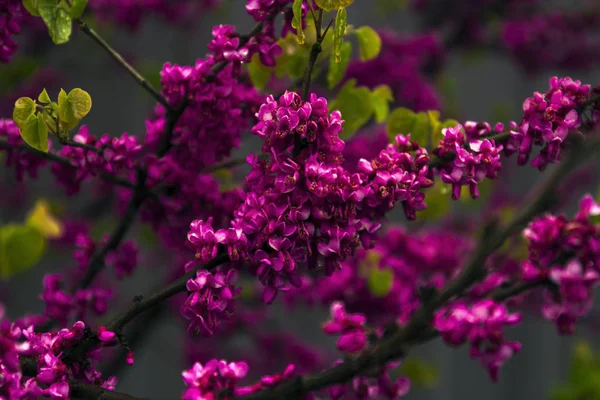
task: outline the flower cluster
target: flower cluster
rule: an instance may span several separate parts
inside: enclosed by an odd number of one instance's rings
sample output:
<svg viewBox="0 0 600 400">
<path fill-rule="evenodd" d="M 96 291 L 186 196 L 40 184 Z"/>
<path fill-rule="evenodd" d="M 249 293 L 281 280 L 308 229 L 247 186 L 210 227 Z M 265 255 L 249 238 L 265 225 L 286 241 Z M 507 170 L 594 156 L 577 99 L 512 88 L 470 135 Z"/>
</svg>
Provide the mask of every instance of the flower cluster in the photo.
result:
<svg viewBox="0 0 600 400">
<path fill-rule="evenodd" d="M 597 219 L 600 214 L 600 206 L 589 194 L 581 201 L 580 210 L 573 220 L 569 220 L 563 215 L 557 216 L 547 215 L 532 222 L 523 233 L 528 242 L 529 254 L 528 260 L 523 263 L 523 279 L 533 282 L 548 279 L 558 287 L 558 297 L 554 292 L 547 290 L 542 312 L 545 318 L 555 322 L 559 331 L 563 334 L 573 333 L 577 319 L 587 314 L 593 305 L 592 288 L 600 282 L 600 230 Z"/>
<path fill-rule="evenodd" d="M 354 61 L 349 64 L 346 75 L 347 79 L 356 79 L 358 85 L 374 88 L 383 84 L 388 85 L 392 90 L 395 101 L 416 111 L 436 109 L 441 109 L 441 99 L 431 82 L 426 76 L 427 71 L 435 70 L 443 64 L 445 56 L 442 44 L 438 38 L 432 34 L 404 37 L 398 37 L 396 33 L 384 30 L 379 32 L 382 42 L 382 49 L 378 57 L 373 60 L 365 62 L 359 61 Z M 377 74 L 372 74 L 374 70 L 382 72 Z"/>
<path fill-rule="evenodd" d="M 297 93 L 287 92 L 278 101 L 270 96 L 257 113 L 259 121 L 251 131 L 263 140 L 263 152 L 270 159 L 261 159 L 254 154 L 247 158 L 253 169 L 247 177 L 247 190 L 244 203 L 236 211 L 229 231 L 223 230 L 214 231 L 210 221 L 197 220 L 192 223 L 188 238 L 200 261 L 209 261 L 221 246 L 227 248 L 232 262 L 244 257 L 265 288 L 264 301 L 271 302 L 279 291 L 289 290 L 288 282 L 297 287 L 302 284 L 298 266 L 305 264 L 312 268 L 318 265 L 324 266 L 327 276 L 339 269 L 340 263 L 358 247 L 361 241 L 368 246 L 374 233 L 379 229 L 381 218 L 397 204 L 401 203 L 408 218 L 415 219 L 415 211 L 425 209 L 424 195 L 420 190 L 433 184 L 428 166 L 429 158 L 426 151 L 411 143 L 408 137 L 398 136 L 396 145 L 388 145 L 372 162 L 362 159 L 358 162 L 357 172 L 352 174 L 342 167 L 344 143 L 338 136 L 343 123 L 339 112 L 329 113 L 326 100 L 313 94 L 305 103 Z"/>
<path fill-rule="evenodd" d="M 289 305 L 301 302 L 328 305 L 336 301 L 343 302 L 348 312 L 364 314 L 371 324 L 384 325 L 394 321 L 405 323 L 421 303 L 419 289 L 428 285 L 439 289 L 452 278 L 459 270 L 466 254 L 472 249 L 472 241 L 457 234 L 448 229 L 442 229 L 417 233 L 409 232 L 397 225 L 387 228 L 372 250 L 359 249 L 356 256 L 348 259 L 342 263 L 342 268 L 330 277 L 324 277 L 313 282 L 306 278 L 302 288 L 290 292 L 285 298 Z M 388 269 L 391 273 L 387 292 L 374 292 L 369 285 L 369 278 L 374 270 Z"/>
<path fill-rule="evenodd" d="M 503 149 L 503 145 L 497 145 L 495 141 L 484 138 L 490 126 L 486 124 L 488 129 L 477 129 L 477 124 L 473 122 L 467 122 L 464 128 L 460 125 L 453 128 L 446 128 L 442 129 L 443 139 L 433 153 L 442 158 L 454 153 L 454 158 L 452 162 L 444 163 L 440 170 L 441 181 L 452 185 L 452 198 L 456 200 L 460 197 L 462 186 L 468 186 L 471 196 L 475 199 L 479 197 L 478 184 L 485 178 L 496 179 L 501 168 L 499 152 Z"/>
<path fill-rule="evenodd" d="M 535 92 L 533 97 L 526 99 L 523 105 L 524 115 L 517 129 L 511 130 L 512 142 L 509 147 L 518 150 L 518 162 L 520 166 L 528 162 L 533 145 L 543 146 L 538 156 L 533 160 L 532 165 L 542 170 L 550 163 L 559 161 L 562 146 L 569 133 L 576 131 L 582 123 L 577 107 L 587 100 L 591 90 L 590 85 L 584 85 L 579 81 L 575 81 L 570 78 L 560 78 L 554 77 L 549 80 L 550 88 L 546 93 Z"/>
<path fill-rule="evenodd" d="M 331 315 L 331 320 L 326 322 L 323 327 L 324 332 L 329 335 L 340 335 L 337 344 L 339 350 L 346 353 L 354 353 L 362 351 L 365 347 L 367 343 L 366 326 L 365 328 L 366 319 L 364 315 L 358 314 L 347 314 L 343 303 L 339 302 L 333 302 L 330 309 Z"/>
<path fill-rule="evenodd" d="M 240 292 L 242 288 L 236 289 L 233 286 L 238 276 L 234 270 L 230 270 L 227 274 L 220 272 L 213 274 L 206 270 L 199 270 L 196 274 L 196 278 L 188 280 L 186 287 L 190 294 L 181 308 L 181 313 L 185 318 L 191 320 L 187 331 L 208 335 L 212 335 L 220 322 L 227 319 L 234 312 L 234 304 L 233 300 L 234 296 Z"/>
<path fill-rule="evenodd" d="M 0 324 L 0 375 L 2 375 L 2 385 L 0 385 L 0 397 L 7 399 L 35 398 L 46 397 L 53 399 L 70 399 L 70 391 L 69 380 L 96 385 L 109 390 L 113 390 L 117 382 L 116 377 L 109 377 L 106 381 L 91 363 L 81 364 L 69 364 L 64 362 L 63 355 L 89 333 L 89 328 L 81 321 L 76 322 L 70 329 L 62 329 L 54 333 L 38 333 L 34 332 L 33 326 L 24 327 L 21 323 L 13 323 L 4 319 Z M 103 345 L 114 345 L 114 333 L 106 331 L 101 337 Z"/>
<path fill-rule="evenodd" d="M 492 300 L 482 300 L 472 304 L 468 304 L 458 301 L 447 306 L 437 312 L 434 317 L 433 325 L 440 333 L 444 341 L 450 345 L 458 346 L 467 341 L 470 343 L 470 353 L 472 358 L 479 359 L 483 366 L 487 368 L 492 380 L 497 381 L 499 367 L 521 349 L 521 343 L 504 340 L 503 327 L 517 325 L 521 320 L 520 314 L 509 314 L 504 305 L 497 303 Z"/>
<path fill-rule="evenodd" d="M 106 313 L 108 309 L 108 302 L 113 296 L 113 291 L 109 289 L 98 287 L 77 290 L 72 294 L 63 289 L 63 279 L 61 275 L 57 274 L 49 274 L 44 277 L 43 288 L 40 298 L 45 304 L 45 309 L 44 314 L 48 317 L 52 318 L 63 324 L 72 316 L 76 316 L 79 319 L 85 319 L 90 311 L 97 315 L 102 315 Z"/>
<path fill-rule="evenodd" d="M 0 150 L 7 155 L 4 161 L 5 165 L 14 168 L 17 180 L 22 181 L 26 172 L 31 178 L 36 178 L 38 170 L 41 166 L 45 165 L 45 160 L 27 151 L 19 149 L 20 146 L 27 146 L 21 138 L 19 129 L 12 120 L 4 119 L 0 119 L 0 140 L 7 140 L 5 143 L 0 141 Z"/>
<path fill-rule="evenodd" d="M 184 382 L 187 387 L 182 396 L 182 400 L 192 400 L 215 399 L 222 393 L 228 393 L 231 395 L 238 395 L 236 387 L 240 380 L 245 377 L 248 371 L 248 365 L 243 362 L 234 362 L 228 363 L 224 360 L 219 360 L 213 359 L 205 364 L 195 363 L 191 369 L 185 370 L 182 374 Z"/>
<path fill-rule="evenodd" d="M 114 269 L 117 278 L 123 278 L 124 276 L 128 276 L 132 274 L 137 264 L 138 256 L 138 250 L 134 242 L 130 240 L 131 241 L 126 241 L 120 245 L 117 249 L 110 252 L 106 255 L 106 264 Z"/>
<path fill-rule="evenodd" d="M 21 23 L 24 10 L 20 0 L 0 0 L 0 62 L 5 63 L 10 62 L 11 57 L 18 47 L 12 36 L 21 32 Z"/>
<path fill-rule="evenodd" d="M 92 176 L 96 176 L 103 172 L 115 175 L 122 171 L 128 178 L 141 151 L 141 147 L 134 136 L 125 133 L 120 137 L 113 138 L 106 134 L 99 139 L 90 134 L 88 126 L 83 125 L 73 137 L 73 141 L 78 143 L 96 148 L 98 151 L 78 147 L 64 146 L 58 154 L 70 161 L 69 165 L 54 163 L 51 168 L 59 183 L 66 187 L 68 195 L 79 192 L 82 181 Z"/>
</svg>

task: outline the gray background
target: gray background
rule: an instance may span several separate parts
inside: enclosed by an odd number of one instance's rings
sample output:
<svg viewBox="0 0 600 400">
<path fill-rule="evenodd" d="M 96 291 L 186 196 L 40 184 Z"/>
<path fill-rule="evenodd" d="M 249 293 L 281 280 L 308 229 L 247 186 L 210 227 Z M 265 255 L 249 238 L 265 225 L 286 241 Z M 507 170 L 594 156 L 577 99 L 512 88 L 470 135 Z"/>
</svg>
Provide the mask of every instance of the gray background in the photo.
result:
<svg viewBox="0 0 600 400">
<path fill-rule="evenodd" d="M 469 359 L 467 346 L 453 351 L 437 341 L 426 345 L 417 352 L 439 366 L 441 373 L 439 385 L 433 390 L 415 389 L 409 394 L 408 399 L 543 399 L 554 384 L 564 376 L 568 365 L 573 339 L 557 336 L 553 325 L 534 318 L 527 318 L 520 326 L 510 330 L 509 337 L 522 341 L 524 350 L 502 368 L 500 382 L 493 384 L 479 363 Z M 94 101 L 94 110 L 86 119 L 93 132 L 117 135 L 125 131 L 142 136 L 144 132 L 144 121 L 153 102 L 139 87 L 84 35 L 76 31 L 71 43 L 53 48 L 48 54 L 49 64 L 68 72 L 70 81 L 90 92 Z M 457 104 L 460 115 L 473 120 L 493 120 L 494 110 L 501 104 L 511 118 L 518 118 L 522 100 L 536 90 L 544 90 L 547 86 L 547 78 L 553 75 L 571 75 L 585 82 L 598 82 L 599 73 L 548 70 L 534 76 L 526 75 L 506 56 L 489 54 L 473 63 L 462 52 L 454 52 L 450 58 L 448 71 L 458 82 Z M 234 23 L 240 32 L 247 32 L 254 24 L 244 10 L 244 0 L 228 1 L 224 10 L 200 20 L 192 31 L 174 30 L 156 21 L 147 22 L 134 36 L 124 31 L 111 34 L 106 39 L 125 54 L 159 65 L 165 60 L 182 64 L 190 63 L 205 54 L 212 26 L 219 23 Z M 127 368 L 118 387 L 120 391 L 157 400 L 176 399 L 183 388 L 180 373 L 183 367 L 183 348 L 179 318 L 176 313 L 163 319 L 151 334 L 143 349 L 137 351 L 135 366 Z M 41 311 L 41 302 L 37 299 L 43 273 L 71 266 L 69 250 L 59 254 L 54 253 L 45 258 L 39 267 L 16 277 L 1 289 L 11 318 L 25 311 Z M 401 31 L 409 31 L 415 26 L 407 14 L 381 14 L 372 7 L 371 1 L 357 1 L 348 11 L 348 20 L 355 25 L 385 26 Z M 169 254 L 147 256 L 131 281 L 125 283 L 128 293 L 138 294 L 161 280 L 160 260 Z M 324 342 L 318 326 L 324 315 L 304 315 L 301 311 L 285 319 L 286 328 L 301 331 L 301 336 L 314 343 Z M 517 189 L 527 187 L 539 175 L 527 169 L 514 184 Z M 5 207 L 1 211 L 2 221 L 19 220 L 23 215 Z M 53 182 L 45 176 L 33 184 L 36 192 L 46 191 Z M 84 208 L 84 195 L 69 200 L 69 207 Z M 582 327 L 577 334 L 593 339 L 597 334 Z M 5 178 L 2 191 L 7 190 Z"/>
</svg>

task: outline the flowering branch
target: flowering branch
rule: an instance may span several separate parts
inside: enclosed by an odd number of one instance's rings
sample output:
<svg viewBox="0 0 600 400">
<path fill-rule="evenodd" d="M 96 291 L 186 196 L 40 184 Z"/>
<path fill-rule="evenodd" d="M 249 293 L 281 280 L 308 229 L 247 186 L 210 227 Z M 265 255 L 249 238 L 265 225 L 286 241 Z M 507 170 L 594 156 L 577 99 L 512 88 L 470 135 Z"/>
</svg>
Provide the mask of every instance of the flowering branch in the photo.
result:
<svg viewBox="0 0 600 400">
<path fill-rule="evenodd" d="M 484 274 L 483 267 L 488 257 L 503 244 L 506 239 L 522 228 L 533 218 L 549 208 L 557 183 L 569 173 L 584 157 L 588 156 L 599 147 L 600 143 L 589 143 L 584 146 L 580 142 L 571 151 L 567 157 L 539 188 L 534 191 L 536 195 L 531 203 L 523 208 L 521 212 L 504 228 L 497 231 L 489 231 L 483 237 L 459 276 L 448 285 L 442 292 L 423 304 L 404 327 L 387 332 L 385 338 L 380 342 L 367 349 L 355 358 L 351 358 L 336 366 L 317 374 L 292 378 L 275 387 L 240 397 L 249 400 L 262 400 L 286 398 L 299 398 L 305 394 L 337 384 L 344 383 L 371 369 L 377 370 L 387 362 L 404 356 L 411 346 L 433 339 L 437 334 L 431 327 L 430 322 L 434 311 L 450 300 L 462 294 L 473 284 L 482 278 Z M 504 292 L 497 292 L 494 296 L 500 299 L 516 295 L 537 285 L 521 284 Z"/>
</svg>

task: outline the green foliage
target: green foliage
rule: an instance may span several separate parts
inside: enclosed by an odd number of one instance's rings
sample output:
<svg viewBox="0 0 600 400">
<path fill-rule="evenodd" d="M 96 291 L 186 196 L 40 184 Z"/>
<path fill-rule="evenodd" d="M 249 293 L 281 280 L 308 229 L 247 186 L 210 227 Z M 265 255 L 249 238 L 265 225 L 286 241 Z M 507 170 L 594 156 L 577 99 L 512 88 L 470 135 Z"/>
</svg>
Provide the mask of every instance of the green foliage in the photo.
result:
<svg viewBox="0 0 600 400">
<path fill-rule="evenodd" d="M 367 284 L 370 293 L 377 297 L 384 297 L 388 295 L 392 289 L 393 285 L 393 271 L 388 268 L 382 269 L 375 267 L 370 269 L 368 273 Z"/>
<path fill-rule="evenodd" d="M 257 89 L 261 90 L 265 88 L 271 77 L 273 73 L 273 68 L 268 67 L 262 64 L 258 55 L 256 53 L 248 65 L 248 71 L 250 79 L 253 84 Z"/>
<path fill-rule="evenodd" d="M 62 44 L 68 42 L 72 31 L 72 20 L 69 11 L 65 5 L 64 1 L 57 3 L 56 0 L 38 0 L 38 6 L 37 11 L 46 25 L 51 38 L 55 44 Z"/>
<path fill-rule="evenodd" d="M 377 33 L 374 29 L 368 26 L 362 26 L 355 30 L 358 40 L 360 52 L 360 57 L 362 61 L 367 61 L 375 58 L 379 55 L 381 48 L 381 39 Z"/>
<path fill-rule="evenodd" d="M 442 138 L 442 129 L 456 126 L 458 122 L 451 119 L 440 121 L 440 116 L 439 112 L 434 110 L 416 113 L 407 108 L 399 107 L 390 114 L 388 121 L 387 130 L 388 136 L 392 141 L 397 134 L 411 134 L 411 140 L 416 142 L 422 147 L 430 148 L 437 146 Z"/>
<path fill-rule="evenodd" d="M 32 16 L 40 16 L 46 25 L 50 36 L 55 44 L 62 44 L 69 41 L 72 30 L 72 20 L 81 17 L 87 5 L 88 0 L 72 0 L 68 2 L 64 0 L 59 1 L 55 0 L 23 0 L 23 5 Z"/>
<path fill-rule="evenodd" d="M 50 214 L 48 204 L 43 200 L 39 200 L 29 214 L 24 224 L 8 224 L 0 227 L 0 278 L 4 280 L 8 279 L 20 272 L 27 270 L 37 264 L 44 254 L 47 246 L 47 238 L 54 238 L 59 237 L 62 233 L 62 225 Z"/>
<path fill-rule="evenodd" d="M 86 116 L 91 109 L 92 103 L 90 95 L 82 89 L 75 88 L 68 95 L 62 88 L 58 97 L 58 103 L 53 102 L 45 89 L 38 95 L 38 101 L 43 105 L 37 104 L 35 100 L 25 97 L 18 99 L 15 103 L 13 114 L 13 120 L 19 128 L 21 136 L 28 145 L 40 151 L 48 152 L 48 132 L 58 135 L 61 141 L 67 140 L 69 131 L 79 124 L 82 118 Z"/>
<path fill-rule="evenodd" d="M 427 208 L 419 213 L 419 218 L 425 221 L 436 220 L 441 218 L 447 215 L 451 207 L 452 202 L 451 195 L 451 186 L 445 183 L 440 180 L 436 180 L 434 186 L 428 189 L 427 194 Z"/>
<path fill-rule="evenodd" d="M 401 375 L 405 376 L 410 379 L 412 386 L 419 387 L 430 389 L 438 385 L 439 379 L 439 372 L 437 367 L 416 358 L 412 357 L 404 360 L 397 370 Z"/>
<path fill-rule="evenodd" d="M 315 0 L 315 2 L 320 9 L 327 12 L 331 11 L 336 8 L 336 1 L 334 0 Z"/>
<path fill-rule="evenodd" d="M 303 0 L 294 0 L 292 7 L 293 15 L 292 23 L 291 24 L 294 29 L 296 29 L 298 42 L 299 44 L 303 44 L 305 40 L 305 36 L 303 32 L 302 23 L 302 6 Z"/>
<path fill-rule="evenodd" d="M 345 8 L 340 8 L 337 13 L 335 21 L 334 36 L 334 40 L 333 55 L 336 63 L 340 63 L 342 61 L 341 50 L 344 39 L 345 34 L 347 25 L 347 13 Z"/>
<path fill-rule="evenodd" d="M 600 400 L 600 353 L 594 351 L 587 343 L 581 342 L 576 344 L 572 356 L 568 380 L 556 388 L 551 398 L 554 400 L 578 400 L 582 399 L 593 400 Z"/>
<path fill-rule="evenodd" d="M 389 113 L 389 103 L 393 102 L 394 98 L 391 89 L 386 85 L 380 85 L 375 88 L 372 93 L 372 102 L 374 110 L 375 116 L 375 120 L 377 123 L 381 123 L 385 121 L 388 117 Z"/>
<path fill-rule="evenodd" d="M 352 44 L 349 42 L 343 42 L 340 55 L 341 59 L 340 63 L 336 62 L 335 57 L 330 57 L 329 69 L 327 77 L 328 83 L 329 88 L 333 88 L 342 80 L 344 76 L 352 54 Z"/>
</svg>

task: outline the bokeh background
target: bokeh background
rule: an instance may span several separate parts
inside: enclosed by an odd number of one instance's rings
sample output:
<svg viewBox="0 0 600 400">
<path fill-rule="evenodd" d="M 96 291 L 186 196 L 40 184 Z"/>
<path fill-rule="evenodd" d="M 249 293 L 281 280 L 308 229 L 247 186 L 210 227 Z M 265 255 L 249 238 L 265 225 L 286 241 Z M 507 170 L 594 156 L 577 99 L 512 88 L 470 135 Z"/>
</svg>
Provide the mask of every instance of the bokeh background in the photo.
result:
<svg viewBox="0 0 600 400">
<path fill-rule="evenodd" d="M 528 316 L 519 327 L 510 330 L 509 336 L 522 342 L 523 350 L 502 368 L 500 382 L 493 384 L 479 363 L 469 358 L 467 345 L 454 351 L 437 340 L 418 349 L 415 354 L 439 368 L 439 383 L 433 388 L 413 388 L 408 399 L 462 400 L 477 399 L 548 399 L 553 387 L 566 376 L 575 338 L 559 337 L 551 323 Z M 527 71 L 507 52 L 483 48 L 455 48 L 447 55 L 445 104 L 459 120 L 493 121 L 519 118 L 523 99 L 536 90 L 545 90 L 550 75 L 570 76 L 594 84 L 600 81 L 600 71 L 594 68 L 580 69 L 548 67 L 533 73 Z M 126 132 L 142 137 L 145 131 L 144 121 L 153 107 L 152 99 L 85 35 L 75 29 L 71 43 L 54 47 L 47 38 L 41 37 L 39 46 L 27 50 L 26 56 L 37 58 L 54 73 L 65 87 L 82 87 L 93 97 L 93 109 L 85 121 L 93 132 L 115 134 Z M 112 45 L 148 75 L 156 79 L 163 62 L 189 64 L 205 54 L 213 25 L 224 23 L 234 24 L 240 33 L 249 31 L 255 22 L 246 14 L 243 0 L 224 0 L 222 5 L 198 18 L 191 26 L 168 24 L 156 18 L 146 19 L 135 32 L 101 25 L 99 30 Z M 180 373 L 184 366 L 184 329 L 177 311 L 159 314 L 144 342 L 137 345 L 135 366 L 123 368 L 119 387 L 120 391 L 151 399 L 167 400 L 176 398 L 183 388 Z M 94 230 L 98 236 L 115 225 L 111 204 L 91 189 L 69 199 L 53 187 L 54 181 L 47 172 L 43 172 L 39 180 L 29 181 L 27 191 L 15 181 L 11 170 L 0 166 L 0 222 L 21 221 L 38 196 L 49 198 L 67 215 L 71 212 L 95 215 Z M 6 305 L 11 318 L 26 312 L 41 312 L 44 306 L 38 298 L 44 274 L 70 266 L 71 251 L 58 249 L 50 251 L 36 267 L 0 284 L 0 298 Z M 374 0 L 357 0 L 348 10 L 348 19 L 352 24 L 392 29 L 402 34 L 419 31 L 420 27 L 414 12 L 402 7 Z M 169 252 L 157 250 L 143 253 L 140 265 L 132 278 L 124 282 L 119 304 L 126 304 L 134 295 L 147 292 L 166 278 L 161 265 L 169 261 Z M 331 342 L 320 332 L 320 324 L 326 317 L 326 311 L 288 311 L 279 304 L 273 306 L 279 328 L 301 332 L 300 338 L 332 350 Z M 11 101 L 25 77 L 14 77 L 8 66 L 0 65 L 0 110 L 3 118 L 11 116 Z M 523 168 L 510 177 L 509 191 L 524 194 L 541 175 L 532 168 Z M 584 337 L 600 347 L 599 331 L 589 324 L 581 324 L 576 337 Z M 585 5 L 582 0 L 547 2 L 548 10 L 558 7 L 574 7 Z M 256 142 L 248 139 L 236 153 L 242 155 L 257 149 Z M 143 238 L 149 235 L 147 231 L 137 223 L 129 237 Z M 560 51 L 561 43 L 553 43 L 546 51 Z M 243 340 L 230 346 L 244 345 Z"/>
</svg>

